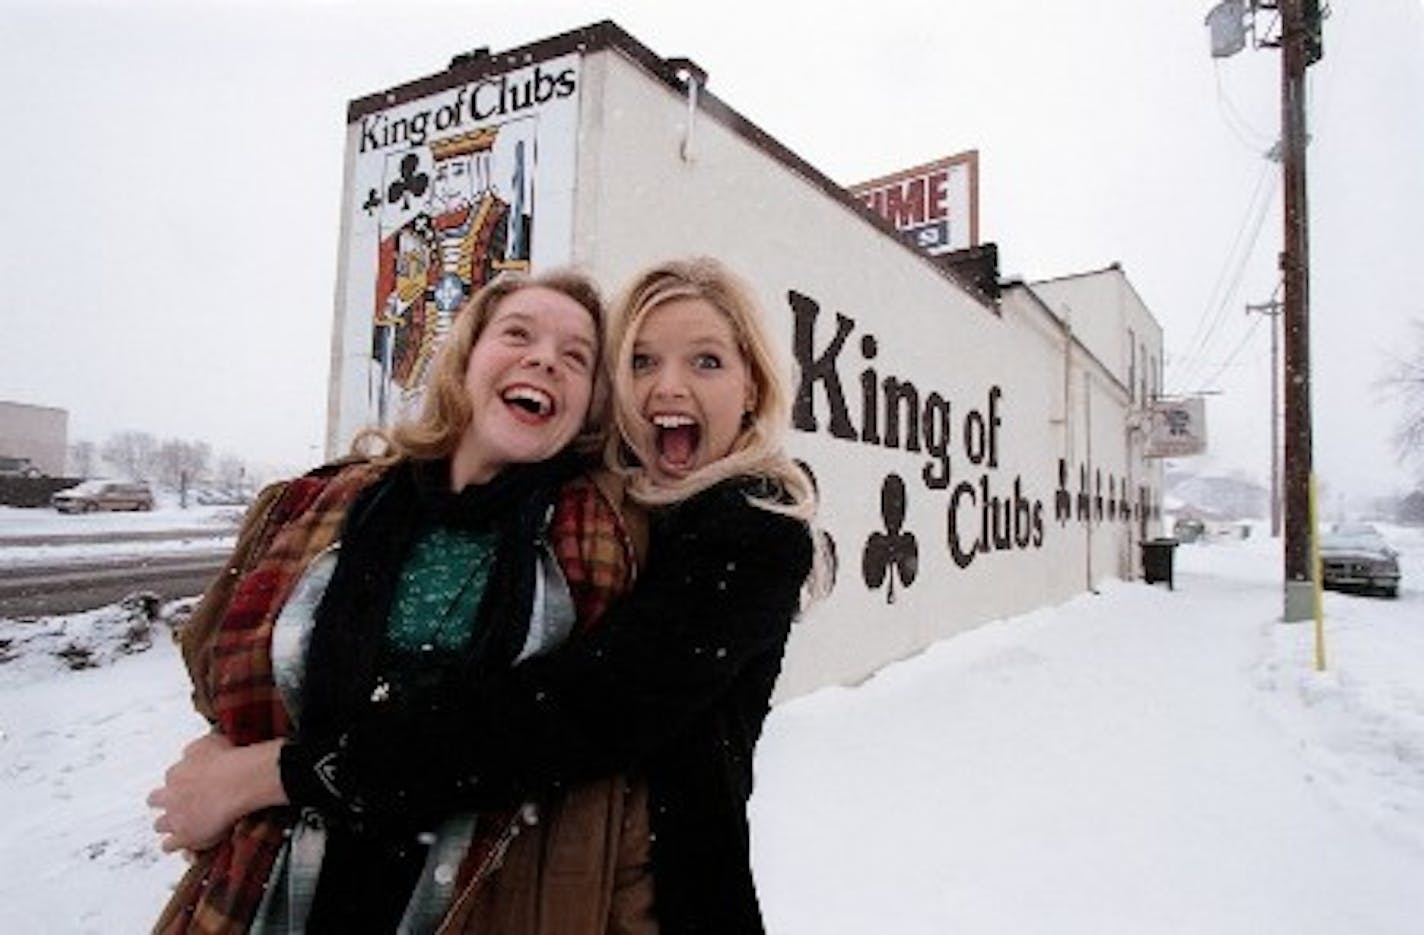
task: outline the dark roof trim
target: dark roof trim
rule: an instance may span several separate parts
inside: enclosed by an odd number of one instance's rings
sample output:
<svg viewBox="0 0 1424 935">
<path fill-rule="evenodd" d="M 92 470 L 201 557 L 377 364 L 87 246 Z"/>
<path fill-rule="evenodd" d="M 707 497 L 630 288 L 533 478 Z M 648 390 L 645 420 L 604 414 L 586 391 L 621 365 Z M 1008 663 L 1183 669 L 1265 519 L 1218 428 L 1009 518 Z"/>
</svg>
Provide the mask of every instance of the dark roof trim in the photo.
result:
<svg viewBox="0 0 1424 935">
<path fill-rule="evenodd" d="M 456 56 L 450 68 L 445 71 L 356 99 L 348 103 L 347 122 L 352 124 L 373 113 L 477 80 L 488 75 L 505 73 L 510 70 L 576 52 L 593 51 L 614 44 L 610 39 L 610 32 L 622 34 L 621 30 L 609 20 L 577 29 L 502 53 L 490 54 L 484 49 L 468 54 Z"/>
<path fill-rule="evenodd" d="M 498 54 L 475 53 L 458 57 L 449 70 L 350 101 L 347 114 L 348 125 L 376 112 L 489 76 L 572 53 L 588 53 L 614 48 L 642 69 L 681 94 L 685 88 L 678 71 L 686 72 L 690 63 L 686 58 L 662 59 L 610 20 L 605 20 Z M 702 86 L 697 97 L 699 108 L 838 202 L 917 259 L 960 292 L 997 315 L 997 308 L 926 254 L 908 242 L 892 224 Z"/>
<path fill-rule="evenodd" d="M 1114 261 L 1107 266 L 1099 269 L 1089 270 L 1065 274 L 1058 276 L 1034 280 L 1032 284 L 1043 284 L 1090 277 L 1114 271 L 1123 272 L 1120 262 Z"/>
</svg>

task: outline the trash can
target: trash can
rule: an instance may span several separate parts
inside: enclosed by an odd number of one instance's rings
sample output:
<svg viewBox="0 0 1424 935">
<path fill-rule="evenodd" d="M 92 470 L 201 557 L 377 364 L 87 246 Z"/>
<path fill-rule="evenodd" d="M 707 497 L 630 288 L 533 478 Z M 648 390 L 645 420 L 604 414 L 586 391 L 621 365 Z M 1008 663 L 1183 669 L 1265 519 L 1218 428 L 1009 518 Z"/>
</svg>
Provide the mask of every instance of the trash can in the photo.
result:
<svg viewBox="0 0 1424 935">
<path fill-rule="evenodd" d="M 1178 544 L 1175 538 L 1157 538 L 1150 540 L 1145 540 L 1140 543 L 1144 579 L 1146 583 L 1166 582 L 1170 590 L 1174 590 L 1173 571 L 1174 551 Z"/>
</svg>

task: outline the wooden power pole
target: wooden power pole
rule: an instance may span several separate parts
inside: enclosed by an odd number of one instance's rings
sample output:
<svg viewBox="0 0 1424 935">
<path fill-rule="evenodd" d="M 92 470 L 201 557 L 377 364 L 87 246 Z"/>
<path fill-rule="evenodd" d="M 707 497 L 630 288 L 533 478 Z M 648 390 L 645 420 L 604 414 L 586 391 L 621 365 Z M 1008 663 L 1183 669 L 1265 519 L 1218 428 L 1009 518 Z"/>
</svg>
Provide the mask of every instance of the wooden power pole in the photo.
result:
<svg viewBox="0 0 1424 935">
<path fill-rule="evenodd" d="M 1270 338 L 1271 395 L 1270 404 L 1270 439 L 1271 453 L 1270 476 L 1270 521 L 1272 538 L 1280 538 L 1282 530 L 1281 489 L 1280 407 L 1279 320 L 1282 306 L 1280 302 L 1272 301 L 1264 303 L 1246 305 L 1246 312 L 1265 315 L 1269 318 Z"/>
<path fill-rule="evenodd" d="M 1284 296 L 1280 312 L 1284 326 L 1283 485 L 1284 519 L 1283 565 L 1284 581 L 1283 621 L 1301 621 L 1314 616 L 1315 597 L 1312 541 L 1315 534 L 1311 513 L 1312 457 L 1311 378 L 1309 348 L 1309 252 L 1306 166 L 1305 70 L 1322 57 L 1322 0 L 1220 0 L 1207 17 L 1214 57 L 1230 57 L 1246 46 L 1246 19 L 1252 20 L 1251 34 L 1255 37 L 1254 20 L 1264 10 L 1279 14 L 1279 37 L 1274 41 L 1256 39 L 1256 45 L 1281 48 L 1281 137 L 1279 148 L 1284 184 L 1284 240 L 1281 263 Z"/>
<path fill-rule="evenodd" d="M 1283 621 L 1302 621 L 1314 617 L 1315 593 L 1311 542 L 1315 532 L 1311 516 L 1312 436 L 1310 350 L 1309 338 L 1309 254 L 1306 157 L 1305 69 L 1320 57 L 1320 13 L 1318 0 L 1277 0 L 1280 15 L 1282 139 L 1281 143 L 1284 199 L 1284 248 L 1282 253 L 1284 349 L 1284 488 L 1285 524 L 1283 546 L 1284 595 Z"/>
</svg>

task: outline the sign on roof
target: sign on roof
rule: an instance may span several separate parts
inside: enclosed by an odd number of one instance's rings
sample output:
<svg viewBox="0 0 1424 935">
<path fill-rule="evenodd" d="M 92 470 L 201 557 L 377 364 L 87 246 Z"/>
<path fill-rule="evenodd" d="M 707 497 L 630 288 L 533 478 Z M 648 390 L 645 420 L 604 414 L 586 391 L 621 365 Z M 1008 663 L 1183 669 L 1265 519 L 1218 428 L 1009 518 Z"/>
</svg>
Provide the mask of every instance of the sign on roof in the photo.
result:
<svg viewBox="0 0 1424 935">
<path fill-rule="evenodd" d="M 892 223 L 920 248 L 934 256 L 978 245 L 978 152 L 971 150 L 890 175 L 851 186 L 849 191 Z"/>
</svg>

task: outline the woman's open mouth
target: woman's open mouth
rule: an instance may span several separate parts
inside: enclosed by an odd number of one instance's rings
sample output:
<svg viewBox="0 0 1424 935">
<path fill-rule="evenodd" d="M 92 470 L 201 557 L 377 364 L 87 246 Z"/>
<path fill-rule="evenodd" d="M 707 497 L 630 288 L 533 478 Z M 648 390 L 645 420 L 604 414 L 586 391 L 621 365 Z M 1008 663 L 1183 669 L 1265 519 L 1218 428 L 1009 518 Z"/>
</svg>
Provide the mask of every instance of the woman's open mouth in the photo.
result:
<svg viewBox="0 0 1424 935">
<path fill-rule="evenodd" d="M 502 401 L 523 421 L 541 422 L 553 417 L 556 410 L 554 399 L 549 393 L 535 387 L 521 384 L 507 388 L 501 395 Z"/>
<path fill-rule="evenodd" d="M 651 420 L 655 427 L 655 443 L 660 460 L 666 468 L 676 470 L 687 470 L 692 466 L 700 440 L 701 430 L 696 421 L 689 416 L 673 414 L 654 415 Z"/>
</svg>

